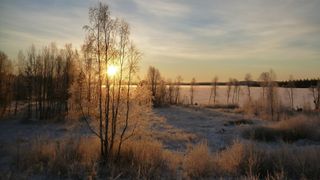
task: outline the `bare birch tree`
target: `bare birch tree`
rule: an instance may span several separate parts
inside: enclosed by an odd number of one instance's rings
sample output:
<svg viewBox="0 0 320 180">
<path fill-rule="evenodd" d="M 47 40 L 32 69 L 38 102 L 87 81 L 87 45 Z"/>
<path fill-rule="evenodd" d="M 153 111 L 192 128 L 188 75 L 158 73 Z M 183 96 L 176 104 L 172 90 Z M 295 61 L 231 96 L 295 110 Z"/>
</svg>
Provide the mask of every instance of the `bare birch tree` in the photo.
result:
<svg viewBox="0 0 320 180">
<path fill-rule="evenodd" d="M 159 94 L 158 90 L 159 90 L 158 86 L 160 83 L 161 79 L 161 75 L 159 71 L 159 70 L 154 67 L 150 66 L 148 70 L 147 78 L 147 82 L 152 95 L 152 98 L 153 104 L 155 107 L 160 105 L 159 98 Z"/>
<path fill-rule="evenodd" d="M 12 89 L 12 77 L 13 69 L 11 61 L 9 60 L 7 55 L 4 53 L 0 51 L 0 118 L 4 115 L 8 107 L 11 103 L 11 99 L 12 93 L 11 95 Z"/>
<path fill-rule="evenodd" d="M 310 89 L 311 93 L 312 91 L 313 102 L 315 106 L 315 110 L 319 111 L 320 109 L 320 80 L 317 80 L 317 82 L 316 86 L 312 86 Z"/>
<path fill-rule="evenodd" d="M 209 103 L 210 105 L 211 101 L 213 95 L 213 103 L 216 104 L 216 98 L 218 94 L 217 93 L 218 76 L 215 76 L 212 80 L 209 99 Z"/>
<path fill-rule="evenodd" d="M 194 97 L 195 89 L 196 79 L 194 78 L 192 78 L 190 85 L 190 104 L 193 105 L 194 103 Z"/>
<path fill-rule="evenodd" d="M 118 160 L 119 156 L 123 142 L 131 136 L 133 132 L 127 136 L 125 138 L 125 135 L 129 125 L 129 121 L 130 105 L 130 91 L 132 83 L 132 77 L 138 70 L 138 64 L 141 59 L 142 53 L 131 43 L 128 54 L 128 79 L 127 84 L 126 101 L 126 105 L 125 122 L 124 126 L 121 132 L 118 148 L 117 154 L 117 158 Z"/>
<path fill-rule="evenodd" d="M 181 76 L 178 76 L 176 79 L 175 83 L 174 94 L 174 102 L 175 104 L 179 104 L 180 102 L 181 97 L 180 92 L 181 87 L 180 87 L 183 80 Z"/>
<path fill-rule="evenodd" d="M 247 85 L 248 97 L 250 103 L 251 101 L 251 88 L 250 90 L 251 87 L 252 77 L 250 73 L 248 73 L 246 74 L 244 80 L 245 78 L 246 87 Z"/>
<path fill-rule="evenodd" d="M 293 80 L 294 80 L 292 75 L 290 75 L 289 78 L 289 80 L 287 84 L 286 90 L 287 92 L 290 105 L 290 107 L 293 111 L 294 107 L 294 91 L 295 85 Z"/>
<path fill-rule="evenodd" d="M 137 70 L 137 64 L 141 57 L 141 53 L 132 45 L 130 45 L 130 39 L 129 41 L 130 31 L 129 24 L 123 20 L 115 19 L 111 17 L 109 8 L 106 4 L 100 3 L 98 5 L 89 9 L 89 15 L 90 25 L 84 26 L 85 30 L 87 30 L 87 38 L 85 44 L 86 47 L 84 52 L 86 57 L 85 64 L 91 67 L 96 67 L 97 71 L 98 107 L 97 113 L 98 120 L 98 124 L 97 128 L 90 123 L 88 118 L 84 118 L 90 130 L 100 139 L 100 154 L 104 162 L 108 162 L 109 160 L 114 158 L 113 153 L 115 149 L 115 159 L 118 159 L 123 142 L 128 138 L 127 133 L 129 122 L 130 104 L 130 87 L 133 76 Z M 113 74 L 105 72 L 113 67 Z M 95 60 L 96 66 L 91 65 L 91 59 Z M 82 107 L 83 117 L 86 117 Z M 121 116 L 123 112 L 126 116 Z M 103 87 L 105 91 L 102 91 Z M 94 119 L 95 115 L 92 116 Z"/>
<path fill-rule="evenodd" d="M 229 80 L 227 83 L 226 94 L 227 92 L 227 104 L 229 104 L 229 101 L 232 88 L 232 80 L 230 77 Z"/>
</svg>

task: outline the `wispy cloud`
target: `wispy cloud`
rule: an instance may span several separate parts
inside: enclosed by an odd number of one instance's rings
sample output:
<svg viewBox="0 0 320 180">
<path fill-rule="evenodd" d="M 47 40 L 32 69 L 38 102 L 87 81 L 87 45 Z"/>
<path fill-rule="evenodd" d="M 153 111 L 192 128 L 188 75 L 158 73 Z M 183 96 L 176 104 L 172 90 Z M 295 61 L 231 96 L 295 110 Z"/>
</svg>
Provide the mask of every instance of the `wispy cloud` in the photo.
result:
<svg viewBox="0 0 320 180">
<path fill-rule="evenodd" d="M 196 64 L 204 69 L 198 78 L 205 80 L 210 72 L 219 70 L 209 67 L 226 66 L 221 68 L 229 72 L 229 76 L 236 76 L 226 68 L 230 66 L 240 67 L 244 66 L 255 67 L 255 71 L 262 71 L 271 68 L 282 70 L 282 78 L 295 71 L 297 67 L 302 68 L 306 61 L 311 63 L 312 67 L 308 66 L 304 69 L 314 76 L 320 75 L 313 67 L 320 66 L 320 1 L 316 0 L 251 0 L 241 1 L 207 0 L 200 1 L 186 0 L 157 0 L 153 1 L 143 0 L 111 0 L 106 1 L 111 7 L 112 14 L 124 18 L 131 23 L 132 37 L 144 54 L 143 67 L 154 65 L 161 67 L 167 67 L 162 71 L 170 76 L 178 72 L 170 68 L 171 64 L 180 64 L 182 68 L 181 75 L 190 78 L 193 74 L 186 72 L 191 71 Z M 51 40 L 60 43 L 72 42 L 76 44 L 81 44 L 84 34 L 82 26 L 87 23 L 88 7 L 98 2 L 97 0 L 77 0 L 65 1 L 59 0 L 51 1 L 47 0 L 43 1 L 14 1 L 4 0 L 0 5 L 0 49 L 8 51 L 10 55 L 32 43 L 44 44 Z M 247 73 L 245 68 L 237 71 L 237 73 Z"/>
<path fill-rule="evenodd" d="M 156 0 L 152 1 L 148 0 L 134 0 L 134 1 L 138 6 L 140 11 L 143 12 L 147 12 L 151 14 L 152 15 L 159 17 L 171 17 L 169 18 L 176 17 L 184 17 L 191 9 L 182 1 L 180 1 L 180 3 L 174 1 L 166 0 Z"/>
</svg>

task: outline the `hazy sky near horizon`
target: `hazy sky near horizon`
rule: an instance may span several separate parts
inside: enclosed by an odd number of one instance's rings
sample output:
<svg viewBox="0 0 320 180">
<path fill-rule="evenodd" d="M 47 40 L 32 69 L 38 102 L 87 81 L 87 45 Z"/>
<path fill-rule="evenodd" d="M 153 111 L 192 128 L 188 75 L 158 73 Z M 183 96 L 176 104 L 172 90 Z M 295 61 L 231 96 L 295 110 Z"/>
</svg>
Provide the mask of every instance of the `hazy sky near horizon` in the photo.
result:
<svg viewBox="0 0 320 180">
<path fill-rule="evenodd" d="M 112 15 L 125 19 L 131 24 L 131 37 L 144 55 L 141 65 L 141 74 L 143 78 L 149 65 L 157 66 L 165 77 L 174 79 L 178 74 L 182 76 L 185 81 L 190 81 L 193 76 L 199 81 L 210 81 L 216 74 L 222 82 L 231 77 L 243 79 L 245 74 L 250 72 L 256 80 L 261 72 L 273 69 L 280 80 L 287 79 L 291 73 L 296 78 L 315 78 L 320 76 L 320 0 L 184 0 L 109 0 L 105 2 L 110 6 Z M 88 24 L 88 8 L 97 4 L 98 0 L 0 0 L 0 49 L 8 54 L 10 58 L 14 59 L 20 49 L 25 50 L 33 43 L 39 48 L 55 41 L 60 47 L 67 43 L 72 43 L 74 47 L 79 48 L 85 36 L 83 25 Z"/>
</svg>

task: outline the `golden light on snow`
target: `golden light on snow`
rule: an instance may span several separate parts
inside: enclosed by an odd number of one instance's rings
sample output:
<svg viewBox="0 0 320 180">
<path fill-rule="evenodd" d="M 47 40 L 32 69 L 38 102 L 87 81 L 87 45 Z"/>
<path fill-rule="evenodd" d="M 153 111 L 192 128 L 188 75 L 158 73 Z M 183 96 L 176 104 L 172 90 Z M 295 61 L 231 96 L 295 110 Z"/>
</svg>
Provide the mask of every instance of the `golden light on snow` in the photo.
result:
<svg viewBox="0 0 320 180">
<path fill-rule="evenodd" d="M 107 74 L 110 78 L 111 77 L 115 76 L 118 71 L 118 67 L 114 65 L 109 65 L 107 69 Z"/>
</svg>

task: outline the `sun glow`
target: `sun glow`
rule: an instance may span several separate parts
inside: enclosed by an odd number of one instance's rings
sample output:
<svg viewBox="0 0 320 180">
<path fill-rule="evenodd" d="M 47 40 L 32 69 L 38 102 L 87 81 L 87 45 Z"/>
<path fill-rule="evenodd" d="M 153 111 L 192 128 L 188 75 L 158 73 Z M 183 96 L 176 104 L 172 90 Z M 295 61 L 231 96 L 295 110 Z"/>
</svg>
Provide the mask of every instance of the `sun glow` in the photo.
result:
<svg viewBox="0 0 320 180">
<path fill-rule="evenodd" d="M 110 78 L 111 77 L 115 76 L 118 71 L 118 67 L 114 65 L 109 65 L 107 69 L 107 74 Z"/>
</svg>

